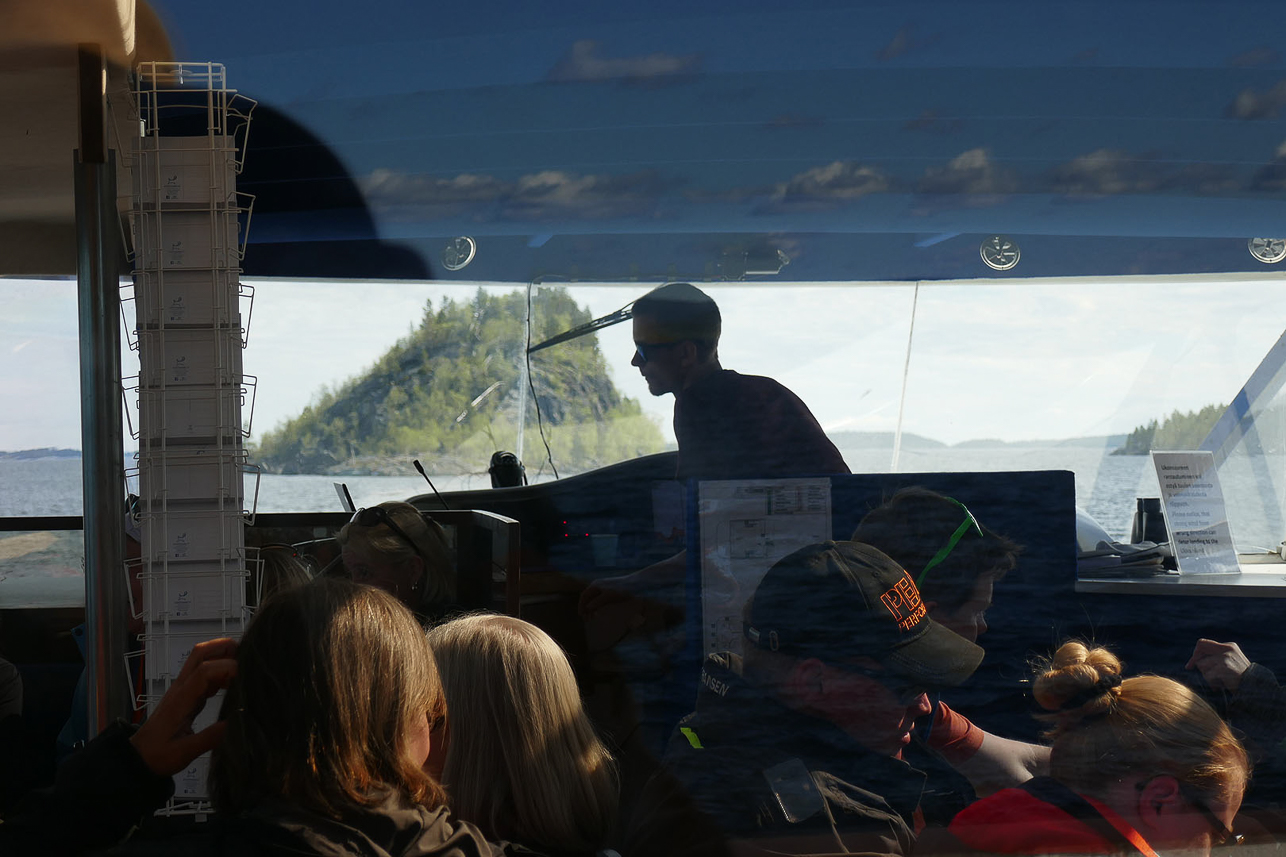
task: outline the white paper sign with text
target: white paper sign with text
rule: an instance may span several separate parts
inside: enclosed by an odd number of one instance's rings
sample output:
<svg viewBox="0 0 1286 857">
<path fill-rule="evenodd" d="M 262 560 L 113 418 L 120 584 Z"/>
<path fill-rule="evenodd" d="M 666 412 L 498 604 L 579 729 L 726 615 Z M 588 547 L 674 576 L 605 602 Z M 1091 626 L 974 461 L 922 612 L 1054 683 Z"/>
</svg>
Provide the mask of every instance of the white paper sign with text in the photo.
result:
<svg viewBox="0 0 1286 857">
<path fill-rule="evenodd" d="M 1166 519 L 1170 531 L 1171 545 L 1181 574 L 1221 574 L 1236 573 L 1240 570 L 1228 523 L 1227 513 L 1212 451 L 1152 451 L 1152 458 L 1159 482 Z"/>
<path fill-rule="evenodd" d="M 699 483 L 699 516 L 705 653 L 727 651 L 742 654 L 742 607 L 768 569 L 787 554 L 806 546 L 831 539 L 831 482 L 825 477 L 726 481 L 704 481 Z"/>
</svg>

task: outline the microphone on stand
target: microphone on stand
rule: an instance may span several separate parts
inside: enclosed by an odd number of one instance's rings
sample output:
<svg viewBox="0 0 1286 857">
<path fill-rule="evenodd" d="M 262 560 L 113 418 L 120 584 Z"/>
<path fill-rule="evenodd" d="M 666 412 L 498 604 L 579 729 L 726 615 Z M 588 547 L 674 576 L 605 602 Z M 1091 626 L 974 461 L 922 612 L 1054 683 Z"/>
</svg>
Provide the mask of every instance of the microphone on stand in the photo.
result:
<svg viewBox="0 0 1286 857">
<path fill-rule="evenodd" d="M 445 510 L 451 510 L 451 508 L 442 497 L 427 474 L 420 462 L 417 459 L 412 461 L 415 468 L 426 481 Z"/>
</svg>

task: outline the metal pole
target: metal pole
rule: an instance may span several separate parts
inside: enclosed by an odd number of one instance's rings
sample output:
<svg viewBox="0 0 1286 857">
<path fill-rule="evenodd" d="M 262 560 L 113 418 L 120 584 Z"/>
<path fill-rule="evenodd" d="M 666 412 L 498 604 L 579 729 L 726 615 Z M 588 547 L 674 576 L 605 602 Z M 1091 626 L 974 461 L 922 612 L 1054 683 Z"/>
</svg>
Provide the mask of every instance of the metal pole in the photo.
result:
<svg viewBox="0 0 1286 857">
<path fill-rule="evenodd" d="M 525 348 L 520 366 L 519 390 L 516 447 L 515 453 L 520 463 L 523 461 L 526 411 L 530 381 L 531 313 L 532 295 L 535 285 L 533 281 L 528 283 L 524 308 Z"/>
<path fill-rule="evenodd" d="M 78 259 L 78 294 L 82 443 L 82 465 L 86 595 L 86 684 L 90 737 L 130 711 L 130 688 L 125 663 L 125 638 L 129 605 L 124 563 L 123 444 L 121 390 L 119 273 L 122 259 L 114 155 L 106 146 L 106 63 L 99 45 L 81 44 L 79 66 L 80 74 L 79 97 L 80 146 L 75 155 L 75 195 Z"/>
<path fill-rule="evenodd" d="M 915 283 L 908 335 L 908 342 L 906 353 L 897 421 L 894 435 L 890 473 L 895 473 L 899 472 L 903 422 L 905 403 L 909 379 L 909 366 L 913 349 L 914 322 L 918 303 L 918 294 L 919 282 Z"/>
</svg>

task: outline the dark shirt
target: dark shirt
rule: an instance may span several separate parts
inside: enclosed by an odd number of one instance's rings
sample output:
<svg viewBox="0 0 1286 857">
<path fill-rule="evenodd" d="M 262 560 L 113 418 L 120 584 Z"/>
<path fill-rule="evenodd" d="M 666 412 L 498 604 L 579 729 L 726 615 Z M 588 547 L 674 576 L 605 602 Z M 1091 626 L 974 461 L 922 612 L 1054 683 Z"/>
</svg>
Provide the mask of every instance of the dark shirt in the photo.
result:
<svg viewBox="0 0 1286 857">
<path fill-rule="evenodd" d="M 711 480 L 849 474 L 849 468 L 806 405 L 795 394 L 771 378 L 740 374 L 731 370 L 719 370 L 675 395 L 674 430 L 680 451 L 676 478 Z"/>
<path fill-rule="evenodd" d="M 709 656 L 705 664 L 696 712 L 684 719 L 665 753 L 665 770 L 652 779 L 629 826 L 623 853 L 639 856 L 729 854 L 729 840 L 736 840 L 738 853 L 759 849 L 795 854 L 858 852 L 907 855 L 914 841 L 914 818 L 926 776 L 901 760 L 871 754 L 831 723 L 792 711 L 746 682 L 736 671 L 738 658 L 726 654 Z"/>
<path fill-rule="evenodd" d="M 81 853 L 92 847 L 107 847 L 120 841 L 148 814 L 161 807 L 172 794 L 174 787 L 172 778 L 152 773 L 128 740 L 135 729 L 122 723 L 115 723 L 83 748 L 69 756 L 59 767 L 54 787 L 30 793 L 7 815 L 0 827 L 0 854 L 72 855 Z"/>
<path fill-rule="evenodd" d="M 353 807 L 340 820 L 326 817 L 279 799 L 269 799 L 245 814 L 225 820 L 218 853 L 269 857 L 310 854 L 323 855 L 378 855 L 390 857 L 493 857 L 512 853 L 507 846 L 488 843 L 473 825 L 451 818 L 445 809 L 430 810 L 410 803 L 399 795 L 389 794 L 384 801 L 369 807 Z"/>
<path fill-rule="evenodd" d="M 1261 664 L 1252 664 L 1242 676 L 1237 690 L 1227 698 L 1225 717 L 1247 745 L 1258 763 L 1278 749 L 1286 735 L 1286 690 L 1280 684 L 1271 670 Z M 1256 770 L 1256 781 L 1260 775 Z"/>
</svg>

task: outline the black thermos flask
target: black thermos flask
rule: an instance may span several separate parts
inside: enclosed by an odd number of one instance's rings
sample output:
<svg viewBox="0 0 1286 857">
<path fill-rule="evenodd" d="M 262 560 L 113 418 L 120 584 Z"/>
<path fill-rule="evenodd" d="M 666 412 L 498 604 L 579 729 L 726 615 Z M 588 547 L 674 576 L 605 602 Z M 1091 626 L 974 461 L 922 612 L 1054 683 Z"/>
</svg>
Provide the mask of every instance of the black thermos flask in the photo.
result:
<svg viewBox="0 0 1286 857">
<path fill-rule="evenodd" d="M 1147 541 L 1160 544 L 1168 541 L 1168 535 L 1162 510 L 1160 498 L 1136 498 L 1136 511 L 1133 518 L 1131 537 L 1131 543 L 1137 543 Z"/>
</svg>

